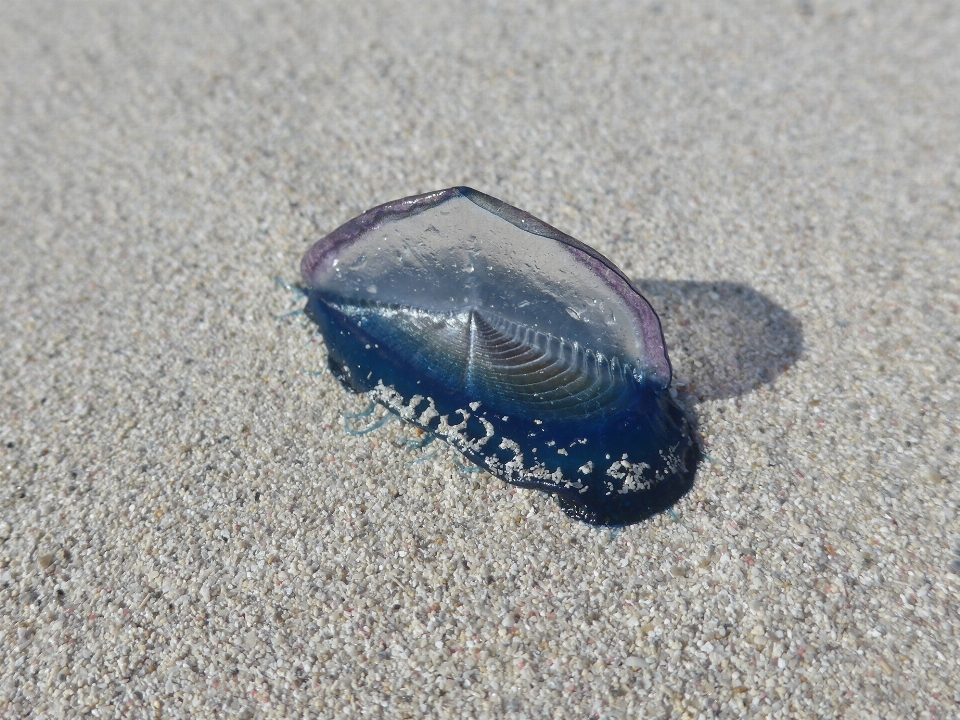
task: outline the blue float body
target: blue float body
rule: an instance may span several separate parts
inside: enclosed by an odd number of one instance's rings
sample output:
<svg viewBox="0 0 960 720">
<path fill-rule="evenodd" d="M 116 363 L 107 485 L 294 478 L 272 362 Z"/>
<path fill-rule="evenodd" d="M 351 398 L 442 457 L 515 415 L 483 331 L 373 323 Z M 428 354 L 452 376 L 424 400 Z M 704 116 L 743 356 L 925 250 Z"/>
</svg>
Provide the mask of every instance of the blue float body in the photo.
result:
<svg viewBox="0 0 960 720">
<path fill-rule="evenodd" d="M 462 372 L 439 366 L 397 331 L 390 314 L 375 306 L 345 308 L 342 301 L 310 288 L 305 312 L 319 327 L 326 342 L 330 371 L 352 392 L 367 392 L 403 419 L 450 442 L 473 462 L 516 486 L 540 489 L 557 495 L 562 508 L 569 516 L 596 525 L 618 526 L 634 523 L 669 507 L 691 488 L 699 452 L 686 417 L 661 384 L 634 378 L 623 401 L 583 417 L 566 416 L 536 417 L 529 407 L 481 385 L 471 387 L 471 379 Z M 645 482 L 630 484 L 629 471 L 616 473 L 618 460 L 643 468 Z"/>
</svg>

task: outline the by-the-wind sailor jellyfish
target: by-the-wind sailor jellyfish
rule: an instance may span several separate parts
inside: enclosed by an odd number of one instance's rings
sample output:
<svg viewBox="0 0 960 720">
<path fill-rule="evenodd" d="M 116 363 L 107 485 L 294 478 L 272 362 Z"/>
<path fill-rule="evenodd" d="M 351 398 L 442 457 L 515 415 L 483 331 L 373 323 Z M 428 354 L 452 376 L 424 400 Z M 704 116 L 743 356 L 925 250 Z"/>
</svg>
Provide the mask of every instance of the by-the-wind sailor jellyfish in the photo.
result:
<svg viewBox="0 0 960 720">
<path fill-rule="evenodd" d="M 401 418 L 449 442 L 476 464 L 511 484 L 553 492 L 567 515 L 597 525 L 625 525 L 666 509 L 691 487 L 699 452 L 688 422 L 668 393 L 671 371 L 658 316 L 625 275 L 603 255 L 527 213 L 470 188 L 458 187 L 394 201 L 367 211 L 316 243 L 302 259 L 302 275 L 308 294 L 306 313 L 319 326 L 327 346 L 329 367 L 347 390 L 367 393 Z"/>
</svg>

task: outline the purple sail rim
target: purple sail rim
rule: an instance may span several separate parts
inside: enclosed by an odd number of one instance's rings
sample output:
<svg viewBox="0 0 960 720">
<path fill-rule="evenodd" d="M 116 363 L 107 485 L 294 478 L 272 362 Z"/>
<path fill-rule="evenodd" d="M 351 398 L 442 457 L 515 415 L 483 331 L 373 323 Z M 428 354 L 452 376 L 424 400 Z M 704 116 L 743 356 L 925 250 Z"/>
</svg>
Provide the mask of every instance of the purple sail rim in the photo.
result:
<svg viewBox="0 0 960 720">
<path fill-rule="evenodd" d="M 301 263 L 301 277 L 307 287 L 313 287 L 313 276 L 318 268 L 332 261 L 340 251 L 368 232 L 379 227 L 384 223 L 417 215 L 453 197 L 462 196 L 525 231 L 562 243 L 623 299 L 638 321 L 643 341 L 644 356 L 642 360 L 644 368 L 665 389 L 671 384 L 672 370 L 660 321 L 654 309 L 633 283 L 616 265 L 600 252 L 526 212 L 484 193 L 465 186 L 458 186 L 442 190 L 411 196 L 381 204 L 348 221 L 315 243 L 304 256 Z"/>
</svg>

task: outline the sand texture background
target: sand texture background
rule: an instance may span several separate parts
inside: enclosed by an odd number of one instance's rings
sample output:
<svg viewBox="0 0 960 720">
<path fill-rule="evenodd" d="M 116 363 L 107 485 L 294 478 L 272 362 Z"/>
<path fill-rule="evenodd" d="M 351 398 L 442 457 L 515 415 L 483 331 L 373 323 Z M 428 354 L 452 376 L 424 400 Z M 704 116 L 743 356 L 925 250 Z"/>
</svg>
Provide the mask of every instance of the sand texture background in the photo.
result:
<svg viewBox="0 0 960 720">
<path fill-rule="evenodd" d="M 6 0 L 0 5 L 0 717 L 348 717 L 959 717 L 960 495 L 960 7 L 955 2 L 587 3 L 37 2 Z M 669 514 L 614 533 L 570 521 L 551 498 L 458 469 L 450 449 L 429 458 L 402 445 L 412 431 L 395 422 L 364 436 L 347 435 L 343 415 L 365 407 L 325 373 L 324 345 L 302 317 L 278 318 L 303 303 L 273 280 L 298 281 L 298 261 L 310 243 L 376 203 L 463 183 L 517 205 L 602 251 L 635 279 L 662 316 L 679 395 L 696 419 L 708 454 L 691 493 Z"/>
</svg>

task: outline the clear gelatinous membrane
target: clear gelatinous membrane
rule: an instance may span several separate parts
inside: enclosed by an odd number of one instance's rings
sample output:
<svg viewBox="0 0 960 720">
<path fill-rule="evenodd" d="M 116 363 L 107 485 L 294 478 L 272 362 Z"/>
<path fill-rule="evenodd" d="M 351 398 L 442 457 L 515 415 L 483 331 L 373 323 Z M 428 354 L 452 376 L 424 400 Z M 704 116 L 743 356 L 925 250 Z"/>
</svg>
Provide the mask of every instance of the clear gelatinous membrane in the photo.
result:
<svg viewBox="0 0 960 720">
<path fill-rule="evenodd" d="M 384 204 L 350 221 L 314 245 L 302 260 L 302 273 L 308 294 L 307 313 L 319 326 L 326 342 L 330 368 L 347 389 L 367 393 L 404 419 L 440 436 L 482 467 L 510 483 L 554 492 L 567 514 L 594 524 L 623 525 L 667 508 L 690 488 L 698 454 L 686 418 L 669 396 L 670 369 L 659 321 L 651 306 L 616 267 L 599 253 L 526 213 L 470 188 L 454 188 Z"/>
</svg>

